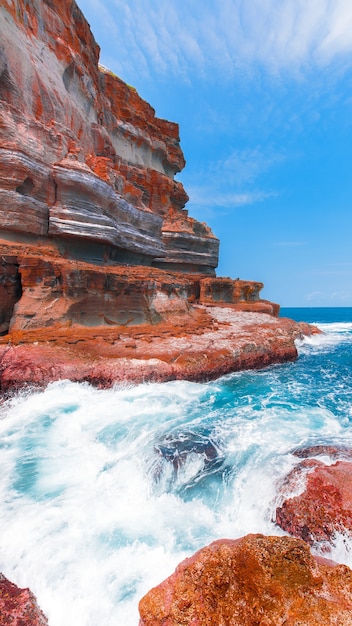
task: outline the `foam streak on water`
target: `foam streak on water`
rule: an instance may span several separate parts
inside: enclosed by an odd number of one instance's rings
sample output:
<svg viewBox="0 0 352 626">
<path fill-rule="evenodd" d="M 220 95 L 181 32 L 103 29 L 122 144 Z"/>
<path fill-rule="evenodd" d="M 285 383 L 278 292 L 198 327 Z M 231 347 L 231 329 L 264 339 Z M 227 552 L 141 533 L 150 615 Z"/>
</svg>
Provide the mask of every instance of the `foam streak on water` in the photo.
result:
<svg viewBox="0 0 352 626">
<path fill-rule="evenodd" d="M 180 382 L 147 385 L 103 391 L 65 381 L 50 385 L 46 390 L 18 396 L 2 405 L 0 416 L 0 571 L 20 586 L 31 586 L 52 626 L 117 626 L 138 626 L 138 600 L 149 589 L 170 574 L 181 560 L 212 540 L 223 537 L 238 537 L 251 532 L 283 534 L 273 521 L 278 500 L 277 485 L 298 460 L 291 452 L 298 446 L 328 443 L 352 445 L 352 323 L 324 325 L 325 334 L 299 343 L 300 358 L 296 363 L 273 367 L 257 372 L 238 373 L 208 384 Z M 333 557 L 352 566 L 349 541 L 339 537 Z"/>
</svg>

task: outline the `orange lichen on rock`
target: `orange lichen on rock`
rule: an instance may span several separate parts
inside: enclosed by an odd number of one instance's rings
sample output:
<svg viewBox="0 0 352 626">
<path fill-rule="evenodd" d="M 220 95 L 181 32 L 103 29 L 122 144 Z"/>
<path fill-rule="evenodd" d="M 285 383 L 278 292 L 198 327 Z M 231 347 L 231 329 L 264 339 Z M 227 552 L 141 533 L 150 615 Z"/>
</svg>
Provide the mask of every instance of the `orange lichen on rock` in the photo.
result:
<svg viewBox="0 0 352 626">
<path fill-rule="evenodd" d="M 174 574 L 146 594 L 139 604 L 140 618 L 139 626 L 215 626 L 223 625 L 230 626 L 296 626 L 300 624 L 307 626 L 330 626 L 340 624 L 346 626 L 352 625 L 352 572 L 348 567 L 312 557 L 308 546 L 302 540 L 286 537 L 266 537 L 262 535 L 249 535 L 239 540 L 219 540 L 202 549 L 179 565 Z"/>
</svg>

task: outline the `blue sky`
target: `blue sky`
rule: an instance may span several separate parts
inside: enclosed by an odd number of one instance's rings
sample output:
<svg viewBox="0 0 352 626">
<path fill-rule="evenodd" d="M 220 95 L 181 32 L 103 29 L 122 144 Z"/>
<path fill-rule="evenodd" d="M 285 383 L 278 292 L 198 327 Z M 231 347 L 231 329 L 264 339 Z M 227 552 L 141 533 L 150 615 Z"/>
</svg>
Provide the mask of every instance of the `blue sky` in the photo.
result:
<svg viewBox="0 0 352 626">
<path fill-rule="evenodd" d="M 191 197 L 187 207 L 191 216 L 208 223 L 220 241 L 220 257 L 217 275 L 265 282 L 261 296 L 287 306 L 352 306 L 352 1 L 347 0 L 77 0 L 101 49 L 101 62 L 130 84 L 155 108 L 157 116 L 177 122 L 180 127 L 181 145 L 187 162 L 185 170 L 177 176 Z"/>
</svg>

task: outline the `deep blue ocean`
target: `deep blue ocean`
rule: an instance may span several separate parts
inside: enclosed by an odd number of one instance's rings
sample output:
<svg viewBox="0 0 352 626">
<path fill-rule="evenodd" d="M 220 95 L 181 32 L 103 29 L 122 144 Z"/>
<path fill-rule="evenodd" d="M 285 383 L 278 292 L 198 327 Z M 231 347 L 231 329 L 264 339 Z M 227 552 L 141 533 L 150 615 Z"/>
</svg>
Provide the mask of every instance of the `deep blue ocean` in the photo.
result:
<svg viewBox="0 0 352 626">
<path fill-rule="evenodd" d="M 104 391 L 94 389 L 88 385 L 61 381 L 40 392 L 25 392 L 0 405 L 0 572 L 22 587 L 31 587 L 48 618 L 50 626 L 138 626 L 138 601 L 145 592 L 169 575 L 181 560 L 215 539 L 226 537 L 236 538 L 248 533 L 283 534 L 274 522 L 280 484 L 284 477 L 299 460 L 292 453 L 297 447 L 324 443 L 352 445 L 352 308 L 282 309 L 280 315 L 317 324 L 323 333 L 297 342 L 299 357 L 297 362 L 229 375 L 207 384 L 180 382 L 122 387 Z M 351 541 L 338 536 L 330 557 L 352 566 Z"/>
</svg>

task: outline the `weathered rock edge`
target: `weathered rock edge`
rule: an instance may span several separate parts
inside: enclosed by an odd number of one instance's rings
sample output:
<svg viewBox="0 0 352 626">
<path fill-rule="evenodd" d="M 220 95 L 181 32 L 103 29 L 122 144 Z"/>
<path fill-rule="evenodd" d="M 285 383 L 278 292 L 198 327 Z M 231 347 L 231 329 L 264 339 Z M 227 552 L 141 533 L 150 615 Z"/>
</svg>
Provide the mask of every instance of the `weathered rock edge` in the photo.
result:
<svg viewBox="0 0 352 626">
<path fill-rule="evenodd" d="M 295 456 L 302 459 L 289 473 L 285 478 L 280 488 L 282 503 L 276 510 L 276 523 L 288 533 L 296 537 L 301 538 L 313 547 L 318 546 L 328 549 L 334 543 L 338 534 L 348 537 L 352 537 L 352 450 L 346 446 L 326 445 L 322 444 L 298 449 L 293 452 Z"/>
<path fill-rule="evenodd" d="M 263 283 L 215 277 L 219 242 L 207 225 L 192 219 L 184 208 L 188 197 L 181 184 L 173 176 L 185 166 L 177 124 L 156 117 L 154 109 L 132 88 L 98 64 L 99 50 L 87 22 L 74 0 L 57 3 L 41 0 L 17 0 L 0 7 L 0 336 L 0 391 L 5 392 L 33 384 L 41 386 L 61 378 L 90 382 L 103 388 L 118 383 L 183 379 L 204 381 L 232 371 L 295 359 L 297 352 L 293 341 L 309 328 L 269 318 L 267 314 L 278 316 L 279 306 L 259 298 Z"/>
<path fill-rule="evenodd" d="M 296 359 L 297 351 L 295 340 L 315 331 L 307 324 L 260 313 L 240 311 L 228 306 L 214 306 L 196 305 L 184 320 L 184 315 L 176 315 L 170 320 L 154 326 L 146 324 L 131 327 L 121 326 L 88 328 L 81 326 L 68 327 L 54 326 L 49 328 L 14 332 L 0 338 L 0 388 L 3 393 L 20 389 L 27 385 L 42 387 L 60 378 L 80 382 L 86 381 L 99 388 L 107 388 L 117 383 L 161 382 L 180 379 L 199 382 L 204 382 L 234 371 L 259 368 Z"/>
<path fill-rule="evenodd" d="M 28 588 L 22 589 L 11 582 L 0 573 L 0 626 L 4 626 L 8 625 L 15 626 L 47 626 L 48 622 L 46 617 L 38 606 L 36 598 Z"/>
<path fill-rule="evenodd" d="M 348 626 L 352 624 L 352 572 L 348 567 L 317 557 L 313 557 L 307 544 L 301 540 L 288 537 L 266 537 L 257 533 L 235 540 L 224 539 L 219 540 L 202 549 L 181 563 L 170 577 L 147 593 L 139 603 L 140 619 L 139 626 L 218 626 L 222 624 L 228 626 L 300 626 L 330 626 L 338 624 Z"/>
</svg>

